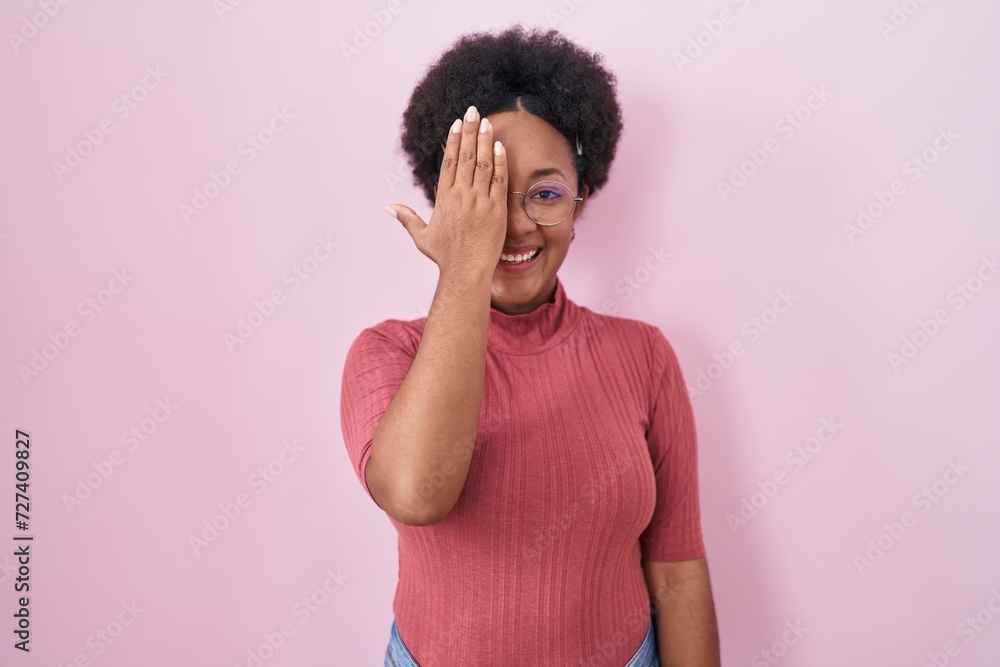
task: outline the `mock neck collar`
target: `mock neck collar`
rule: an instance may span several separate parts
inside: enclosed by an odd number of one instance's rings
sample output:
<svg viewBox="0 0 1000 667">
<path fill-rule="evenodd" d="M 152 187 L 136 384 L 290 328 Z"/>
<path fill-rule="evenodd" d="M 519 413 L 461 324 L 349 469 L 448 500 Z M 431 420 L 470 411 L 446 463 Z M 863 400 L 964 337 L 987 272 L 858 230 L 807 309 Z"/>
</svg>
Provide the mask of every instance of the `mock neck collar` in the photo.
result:
<svg viewBox="0 0 1000 667">
<path fill-rule="evenodd" d="M 530 312 L 518 314 L 508 314 L 491 307 L 488 340 L 488 347 L 493 350 L 512 354 L 525 355 L 541 352 L 557 345 L 570 335 L 579 322 L 581 315 L 581 307 L 569 300 L 557 275 L 553 300 L 540 305 Z"/>
</svg>

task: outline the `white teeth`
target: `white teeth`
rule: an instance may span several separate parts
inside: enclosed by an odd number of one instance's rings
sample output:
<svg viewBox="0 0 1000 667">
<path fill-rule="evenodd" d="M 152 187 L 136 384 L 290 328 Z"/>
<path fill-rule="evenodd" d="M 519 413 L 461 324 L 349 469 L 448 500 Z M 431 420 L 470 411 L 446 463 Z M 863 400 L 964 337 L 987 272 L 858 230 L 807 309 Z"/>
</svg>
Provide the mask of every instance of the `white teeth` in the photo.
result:
<svg viewBox="0 0 1000 667">
<path fill-rule="evenodd" d="M 539 249 L 536 249 L 530 253 L 511 255 L 505 254 L 501 254 L 501 260 L 511 263 L 519 263 L 531 259 L 539 253 Z"/>
</svg>

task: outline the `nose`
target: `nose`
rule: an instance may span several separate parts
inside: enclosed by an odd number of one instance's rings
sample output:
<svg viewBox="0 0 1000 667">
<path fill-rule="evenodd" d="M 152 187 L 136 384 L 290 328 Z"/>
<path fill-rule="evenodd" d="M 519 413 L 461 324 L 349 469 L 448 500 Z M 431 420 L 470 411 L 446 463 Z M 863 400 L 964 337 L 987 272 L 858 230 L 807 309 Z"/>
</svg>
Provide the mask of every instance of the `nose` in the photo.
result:
<svg viewBox="0 0 1000 667">
<path fill-rule="evenodd" d="M 519 194 L 508 194 L 507 217 L 508 236 L 513 237 L 521 236 L 534 231 L 537 225 L 527 215 L 522 204 L 522 196 Z"/>
</svg>

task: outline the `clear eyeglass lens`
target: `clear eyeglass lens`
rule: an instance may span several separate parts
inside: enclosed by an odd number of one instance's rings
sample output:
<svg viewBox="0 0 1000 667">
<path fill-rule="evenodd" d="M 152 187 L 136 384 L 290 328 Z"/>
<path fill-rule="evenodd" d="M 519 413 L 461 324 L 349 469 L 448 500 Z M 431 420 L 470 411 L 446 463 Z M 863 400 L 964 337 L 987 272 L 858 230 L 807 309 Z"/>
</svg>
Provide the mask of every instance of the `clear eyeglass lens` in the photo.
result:
<svg viewBox="0 0 1000 667">
<path fill-rule="evenodd" d="M 525 206 L 527 215 L 538 224 L 555 224 L 567 218 L 572 211 L 575 203 L 572 193 L 566 185 L 552 181 L 536 183 L 525 193 Z"/>
</svg>

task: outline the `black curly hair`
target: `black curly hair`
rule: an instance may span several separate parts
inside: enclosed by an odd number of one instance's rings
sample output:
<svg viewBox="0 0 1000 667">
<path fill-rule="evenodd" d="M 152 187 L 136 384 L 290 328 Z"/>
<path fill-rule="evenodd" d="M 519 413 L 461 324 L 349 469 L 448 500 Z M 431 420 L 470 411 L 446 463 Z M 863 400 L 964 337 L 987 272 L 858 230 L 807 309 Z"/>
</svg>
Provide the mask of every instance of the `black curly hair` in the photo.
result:
<svg viewBox="0 0 1000 667">
<path fill-rule="evenodd" d="M 462 116 L 470 105 L 475 105 L 482 116 L 523 108 L 551 125 L 568 139 L 578 176 L 577 193 L 587 184 L 591 196 L 606 183 L 622 129 L 621 110 L 616 97 L 616 77 L 602 66 L 603 55 L 589 52 L 570 41 L 557 30 L 526 29 L 516 24 L 500 33 L 478 32 L 464 35 L 431 66 L 413 92 L 403 116 L 401 141 L 414 175 L 414 182 L 422 188 L 431 205 L 435 204 L 434 187 L 438 180 L 443 153 L 441 146 L 453 121 Z M 582 149 L 582 155 L 577 154 L 577 139 Z"/>
</svg>

